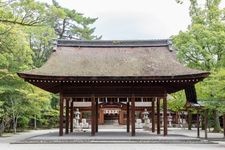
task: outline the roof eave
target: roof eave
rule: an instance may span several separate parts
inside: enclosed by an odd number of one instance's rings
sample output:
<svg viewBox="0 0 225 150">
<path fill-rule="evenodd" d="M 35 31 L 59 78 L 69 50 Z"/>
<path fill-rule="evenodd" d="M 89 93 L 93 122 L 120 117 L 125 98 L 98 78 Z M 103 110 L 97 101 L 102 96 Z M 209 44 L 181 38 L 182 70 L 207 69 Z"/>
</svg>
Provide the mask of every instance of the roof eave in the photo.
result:
<svg viewBox="0 0 225 150">
<path fill-rule="evenodd" d="M 161 80 L 172 79 L 186 79 L 201 78 L 205 78 L 209 76 L 210 72 L 204 72 L 202 73 L 196 74 L 184 75 L 166 76 L 60 76 L 42 75 L 38 75 L 23 73 L 17 73 L 19 77 L 26 79 L 47 79 L 64 80 L 85 80 L 83 79 L 90 80 L 110 80 L 108 79 L 115 80 L 130 80 L 128 79 L 137 80 L 158 80 L 163 79 Z"/>
</svg>

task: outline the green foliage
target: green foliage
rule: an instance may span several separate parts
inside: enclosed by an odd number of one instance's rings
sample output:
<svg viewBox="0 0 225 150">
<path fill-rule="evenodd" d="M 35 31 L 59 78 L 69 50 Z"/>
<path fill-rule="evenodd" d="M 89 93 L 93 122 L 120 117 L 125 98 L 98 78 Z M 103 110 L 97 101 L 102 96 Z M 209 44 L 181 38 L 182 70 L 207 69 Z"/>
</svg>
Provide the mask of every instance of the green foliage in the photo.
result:
<svg viewBox="0 0 225 150">
<path fill-rule="evenodd" d="M 40 89 L 30 85 L 21 80 L 16 74 L 14 74 L 7 72 L 2 72 L 1 74 L 0 87 L 0 91 L 1 91 L 0 95 L 1 99 L 0 100 L 1 107 L 0 108 L 1 114 L 0 118 L 6 117 L 7 118 L 14 124 L 16 129 L 18 123 L 19 123 L 19 127 L 27 127 L 29 122 L 28 120 L 34 119 L 35 116 L 37 120 L 43 120 L 52 125 L 53 127 L 53 124 L 57 122 L 55 121 L 49 122 L 49 118 L 44 117 L 47 113 L 46 114 L 47 111 L 49 116 L 50 115 L 52 111 L 54 118 L 53 116 L 54 119 L 57 113 L 58 116 L 58 112 L 57 110 L 53 110 L 50 104 L 50 101 L 52 97 L 51 94 L 44 91 Z"/>
<path fill-rule="evenodd" d="M 73 10 L 61 7 L 55 0 L 52 5 L 32 0 L 22 0 L 4 1 L 0 0 L 0 77 L 0 136 L 6 127 L 10 130 L 12 124 L 14 132 L 16 132 L 17 126 L 21 128 L 25 128 L 33 126 L 42 128 L 45 127 L 55 127 L 58 123 L 58 96 L 48 93 L 25 82 L 18 77 L 15 73 L 34 68 L 41 67 L 51 54 L 53 46 L 53 40 L 57 38 L 71 39 L 71 38 L 93 40 L 101 38 L 94 35 L 93 36 L 95 28 L 89 27 L 98 19 L 87 17 Z"/>
<path fill-rule="evenodd" d="M 48 110 L 46 110 L 43 114 L 42 112 L 42 116 L 38 118 L 38 126 L 42 127 L 43 128 L 50 128 L 57 127 L 58 125 L 58 120 L 59 116 L 58 113 L 60 113 L 56 110 L 52 109 Z"/>
<path fill-rule="evenodd" d="M 47 10 L 47 9 L 44 3 L 41 3 L 34 0 L 15 0 L 8 3 L 6 1 L 5 4 L 0 9 L 0 22 L 5 23 L 9 25 L 15 24 L 27 26 L 32 26 L 41 25 L 45 24 L 47 20 L 44 18 L 47 18 L 47 14 L 45 13 Z"/>
<path fill-rule="evenodd" d="M 211 74 L 205 81 L 198 84 L 197 86 L 197 90 L 199 94 L 199 99 L 205 104 L 207 108 L 213 110 L 215 109 L 221 113 L 225 113 L 225 69 L 219 69 Z"/>
<path fill-rule="evenodd" d="M 52 0 L 53 4 L 53 5 L 49 7 L 50 9 L 49 21 L 52 28 L 54 28 L 56 35 L 61 39 L 80 39 L 87 40 L 100 39 L 101 37 L 100 35 L 100 37 L 93 35 L 95 28 L 91 28 L 90 25 L 92 25 L 97 19 L 98 18 L 94 18 L 86 17 L 82 14 L 75 11 L 76 10 L 72 10 L 65 8 L 61 7 L 55 0 Z"/>
<path fill-rule="evenodd" d="M 171 110 L 175 112 L 179 112 L 180 111 L 184 108 L 186 101 L 186 99 L 184 91 L 180 91 L 172 94 L 170 99 L 168 101 L 168 108 Z"/>
<path fill-rule="evenodd" d="M 183 62 L 193 68 L 197 68 L 205 70 L 212 70 L 215 68 L 220 67 L 224 65 L 225 49 L 225 25 L 223 20 L 224 14 L 224 9 L 220 9 L 219 5 L 222 0 L 205 0 L 205 6 L 199 5 L 197 0 L 190 0 L 191 4 L 190 9 L 190 16 L 192 20 L 192 24 L 188 28 L 188 30 L 184 32 L 182 31 L 177 35 L 172 37 L 173 42 L 174 46 L 178 51 L 178 58 Z"/>
<path fill-rule="evenodd" d="M 5 119 L 3 118 L 7 118 L 11 120 L 12 120 L 13 124 L 14 132 L 16 132 L 17 120 L 19 118 L 27 111 L 28 111 L 26 106 L 28 105 L 28 101 L 25 97 L 25 93 L 24 95 L 25 90 L 24 87 L 25 83 L 21 80 L 19 78 L 16 74 L 11 73 L 7 73 L 3 72 L 5 73 L 1 73 L 0 78 L 1 76 L 0 85 L 1 92 L 0 96 L 1 98 L 0 100 L 2 103 L 1 109 L 3 110 L 2 119 L 1 117 L 2 121 L 1 124 L 3 124 Z"/>
<path fill-rule="evenodd" d="M 18 119 L 19 128 L 23 129 L 28 128 L 29 122 L 30 120 L 31 119 L 26 116 L 23 116 Z"/>
<path fill-rule="evenodd" d="M 98 19 L 84 16 L 84 15 L 73 10 L 68 9 L 61 6 L 55 1 L 53 0 L 51 5 L 33 0 L 14 0 L 8 3 L 6 2 L 0 5 L 0 29 L 2 25 L 6 27 L 0 32 L 0 36 L 2 34 L 7 35 L 8 32 L 16 27 L 15 31 L 17 31 L 17 28 L 21 28 L 23 32 L 22 33 L 28 35 L 22 35 L 18 37 L 26 37 L 26 40 L 22 39 L 23 42 L 27 42 L 34 53 L 33 58 L 33 62 L 35 67 L 41 67 L 51 54 L 53 45 L 52 44 L 53 39 L 59 38 L 68 39 L 83 39 L 87 40 L 100 39 L 101 37 L 94 35 L 95 28 L 90 26 Z M 19 41 L 13 39 L 8 41 Z"/>
<path fill-rule="evenodd" d="M 5 34 L 0 34 L 0 59 L 1 57 L 0 65 L 0 69 L 6 69 L 11 72 L 22 71 L 20 70 L 29 69 L 32 65 L 32 57 L 33 53 L 29 46 L 29 44 L 26 39 L 26 34 L 24 33 L 20 27 L 15 27 L 9 31 Z M 0 32 L 2 32 L 7 28 L 6 25 L 1 25 L 0 23 Z"/>
<path fill-rule="evenodd" d="M 34 54 L 32 58 L 33 58 L 33 62 L 35 67 L 40 67 L 42 66 L 44 62 L 46 62 L 52 52 L 53 47 L 52 42 L 55 37 L 56 39 L 56 35 L 53 29 L 47 26 L 40 26 L 42 27 L 38 27 L 26 28 L 26 32 L 28 35 L 28 39 L 30 44 L 30 48 L 33 50 Z"/>
<path fill-rule="evenodd" d="M 225 8 L 220 8 L 221 0 L 205 0 L 201 1 L 195 0 L 190 0 L 190 15 L 192 22 L 188 27 L 187 31 L 181 31 L 178 35 L 171 37 L 175 48 L 178 50 L 177 53 L 179 60 L 184 63 L 190 67 L 205 70 L 211 71 L 212 74 L 205 81 L 198 84 L 197 89 L 198 96 L 202 103 L 209 109 L 211 117 L 214 119 L 212 124 L 215 131 L 219 131 L 220 129 L 218 118 L 221 114 L 225 113 L 225 49 L 225 21 L 224 23 Z M 177 0 L 178 3 L 182 3 L 184 1 Z"/>
</svg>

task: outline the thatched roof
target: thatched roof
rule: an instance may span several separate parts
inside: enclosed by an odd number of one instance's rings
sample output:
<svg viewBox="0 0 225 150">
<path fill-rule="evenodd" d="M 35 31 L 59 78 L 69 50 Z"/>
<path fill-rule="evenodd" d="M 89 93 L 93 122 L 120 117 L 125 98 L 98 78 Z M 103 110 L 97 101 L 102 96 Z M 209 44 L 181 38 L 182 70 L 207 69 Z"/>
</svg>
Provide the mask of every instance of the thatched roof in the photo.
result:
<svg viewBox="0 0 225 150">
<path fill-rule="evenodd" d="M 137 41 L 79 41 L 63 40 L 59 40 L 58 45 L 56 49 L 52 54 L 48 61 L 41 67 L 36 69 L 19 73 L 20 76 L 26 75 L 35 76 L 69 77 L 147 77 L 151 78 L 160 77 L 167 77 L 172 78 L 182 76 L 191 76 L 208 74 L 208 72 L 198 71 L 200 70 L 191 69 L 179 63 L 176 59 L 174 51 L 170 50 L 170 43 L 166 40 Z"/>
</svg>

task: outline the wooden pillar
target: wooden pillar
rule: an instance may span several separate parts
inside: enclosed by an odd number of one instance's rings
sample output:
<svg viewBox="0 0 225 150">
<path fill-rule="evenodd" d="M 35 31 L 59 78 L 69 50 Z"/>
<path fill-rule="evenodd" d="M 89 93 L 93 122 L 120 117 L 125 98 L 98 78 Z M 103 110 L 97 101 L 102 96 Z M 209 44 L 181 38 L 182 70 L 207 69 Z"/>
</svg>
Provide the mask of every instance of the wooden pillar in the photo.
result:
<svg viewBox="0 0 225 150">
<path fill-rule="evenodd" d="M 131 102 L 131 136 L 135 136 L 135 96 L 132 95 Z"/>
<path fill-rule="evenodd" d="M 223 116 L 223 125 L 224 135 L 224 139 L 225 137 L 225 113 Z"/>
<path fill-rule="evenodd" d="M 130 106 L 129 101 L 128 99 L 127 106 L 127 131 L 129 134 L 130 130 Z"/>
<path fill-rule="evenodd" d="M 204 118 L 205 122 L 205 139 L 209 138 L 208 137 L 207 135 L 208 123 L 208 110 L 206 108 L 205 113 L 205 120 Z"/>
<path fill-rule="evenodd" d="M 74 111 L 74 104 L 72 99 L 71 97 L 70 110 L 70 132 L 73 132 L 73 125 Z"/>
<path fill-rule="evenodd" d="M 199 110 L 197 110 L 197 136 L 199 139 L 200 135 L 200 119 Z"/>
<path fill-rule="evenodd" d="M 155 99 L 152 99 L 152 114 L 151 112 L 152 116 L 152 132 L 155 132 Z"/>
<path fill-rule="evenodd" d="M 99 109 L 99 124 L 104 124 L 104 113 L 103 109 Z"/>
<path fill-rule="evenodd" d="M 91 116 L 92 120 L 91 121 L 91 135 L 94 136 L 96 131 L 95 125 L 97 124 L 95 123 L 96 117 L 96 111 L 95 104 L 96 106 L 95 102 L 95 98 L 93 95 L 91 99 L 91 105 L 92 103 L 91 108 L 92 111 Z"/>
<path fill-rule="evenodd" d="M 168 135 L 167 134 L 168 118 L 167 113 L 167 100 L 165 96 L 163 99 L 163 123 L 164 127 L 163 125 L 164 129 L 164 136 Z"/>
<path fill-rule="evenodd" d="M 188 110 L 188 130 L 191 130 L 192 122 L 192 114 L 190 110 Z"/>
<path fill-rule="evenodd" d="M 157 98 L 157 134 L 160 134 L 160 98 Z"/>
<path fill-rule="evenodd" d="M 60 91 L 60 105 L 59 103 L 60 107 L 60 112 L 59 116 L 60 114 L 59 119 L 59 136 L 63 136 L 63 118 L 64 110 L 63 112 L 64 108 L 64 102 L 63 95 Z"/>
<path fill-rule="evenodd" d="M 125 120 L 124 114 L 126 114 L 124 110 L 120 110 L 122 111 L 119 111 L 119 118 L 118 119 L 119 125 L 126 124 L 124 120 Z"/>
<path fill-rule="evenodd" d="M 95 119 L 96 127 L 95 125 L 96 129 L 96 132 L 98 132 L 98 119 L 99 115 L 98 108 L 98 100 L 100 99 L 97 99 L 96 102 L 96 107 L 95 105 L 96 111 L 96 121 Z"/>
<path fill-rule="evenodd" d="M 66 101 L 66 116 L 65 129 L 65 134 L 68 134 L 69 132 L 69 99 L 65 99 Z"/>
</svg>

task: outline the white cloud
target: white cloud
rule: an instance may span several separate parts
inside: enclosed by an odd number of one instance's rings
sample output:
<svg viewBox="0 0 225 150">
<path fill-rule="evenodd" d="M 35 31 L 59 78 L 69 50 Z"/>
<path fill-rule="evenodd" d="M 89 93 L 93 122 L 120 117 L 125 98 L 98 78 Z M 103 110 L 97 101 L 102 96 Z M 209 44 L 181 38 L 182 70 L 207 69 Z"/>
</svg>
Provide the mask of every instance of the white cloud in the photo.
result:
<svg viewBox="0 0 225 150">
<path fill-rule="evenodd" d="M 185 30 L 189 23 L 190 23 L 190 19 L 188 15 L 188 3 L 186 2 L 181 5 L 176 3 L 175 0 L 57 0 L 60 4 L 71 9 L 75 9 L 79 12 L 83 13 L 87 16 L 99 18 L 93 26 L 97 27 L 96 28 L 96 34 L 103 35 L 103 39 L 147 39 L 164 38 L 168 38 L 172 35 L 177 34 L 181 30 Z"/>
</svg>

